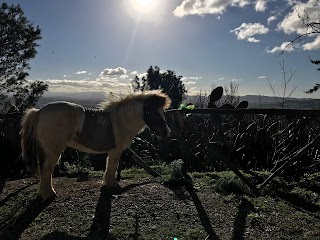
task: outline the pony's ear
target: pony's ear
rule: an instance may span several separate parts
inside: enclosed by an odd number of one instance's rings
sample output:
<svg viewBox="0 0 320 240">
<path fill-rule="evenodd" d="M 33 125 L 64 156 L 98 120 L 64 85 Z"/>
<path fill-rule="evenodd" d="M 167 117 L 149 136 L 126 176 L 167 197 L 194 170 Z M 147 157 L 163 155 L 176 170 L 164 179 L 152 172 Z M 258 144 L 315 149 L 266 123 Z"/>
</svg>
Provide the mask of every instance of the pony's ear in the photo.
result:
<svg viewBox="0 0 320 240">
<path fill-rule="evenodd" d="M 171 103 L 171 99 L 166 95 L 162 93 L 161 94 L 153 95 L 152 95 L 145 99 L 145 105 L 152 106 L 154 108 L 161 108 L 159 107 L 166 109 L 170 107 Z"/>
</svg>

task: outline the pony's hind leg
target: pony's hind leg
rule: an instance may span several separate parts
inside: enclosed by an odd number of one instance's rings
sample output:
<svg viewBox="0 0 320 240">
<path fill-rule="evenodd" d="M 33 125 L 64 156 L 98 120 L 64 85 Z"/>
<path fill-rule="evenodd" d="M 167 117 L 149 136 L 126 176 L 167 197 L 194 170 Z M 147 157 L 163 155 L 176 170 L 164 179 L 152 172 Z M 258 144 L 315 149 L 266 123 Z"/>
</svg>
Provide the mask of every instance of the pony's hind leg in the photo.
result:
<svg viewBox="0 0 320 240">
<path fill-rule="evenodd" d="M 103 179 L 105 186 L 109 188 L 120 188 L 120 186 L 117 180 L 116 179 L 116 173 L 119 163 L 119 161 L 122 151 L 117 150 L 113 150 L 108 152 L 107 164 L 106 165 L 106 170 L 104 174 Z"/>
<path fill-rule="evenodd" d="M 46 153 L 44 159 L 43 158 L 44 161 L 42 166 L 40 166 L 40 176 L 39 195 L 44 199 L 56 198 L 56 193 L 53 187 L 52 182 L 52 175 L 55 167 L 60 157 L 60 153 L 58 154 L 50 154 Z"/>
</svg>

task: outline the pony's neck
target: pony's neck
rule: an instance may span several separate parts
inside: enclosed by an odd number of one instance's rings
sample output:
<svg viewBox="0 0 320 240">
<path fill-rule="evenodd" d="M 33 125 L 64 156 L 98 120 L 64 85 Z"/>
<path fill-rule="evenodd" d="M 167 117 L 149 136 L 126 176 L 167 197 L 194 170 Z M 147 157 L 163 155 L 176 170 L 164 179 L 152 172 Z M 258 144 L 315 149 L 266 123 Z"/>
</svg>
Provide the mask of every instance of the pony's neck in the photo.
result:
<svg viewBox="0 0 320 240">
<path fill-rule="evenodd" d="M 134 138 L 145 126 L 146 125 L 143 119 L 143 103 L 139 102 L 135 102 L 122 107 L 122 109 L 117 111 L 116 112 L 117 118 L 119 122 L 119 124 L 126 132 L 130 138 Z"/>
</svg>

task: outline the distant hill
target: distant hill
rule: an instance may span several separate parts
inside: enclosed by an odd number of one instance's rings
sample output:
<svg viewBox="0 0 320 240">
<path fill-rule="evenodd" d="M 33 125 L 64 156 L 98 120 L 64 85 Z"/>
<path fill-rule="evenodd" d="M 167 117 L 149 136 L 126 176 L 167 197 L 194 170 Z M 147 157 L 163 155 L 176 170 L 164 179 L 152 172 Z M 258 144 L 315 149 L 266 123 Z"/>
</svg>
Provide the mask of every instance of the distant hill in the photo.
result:
<svg viewBox="0 0 320 240">
<path fill-rule="evenodd" d="M 41 97 L 36 106 L 40 107 L 50 102 L 59 101 L 67 101 L 72 102 L 88 107 L 96 107 L 98 103 L 103 102 L 106 98 L 106 94 L 103 92 L 91 92 L 71 93 L 63 93 L 61 92 L 57 93 L 51 92 L 47 92 Z"/>
<path fill-rule="evenodd" d="M 250 95 L 240 96 L 240 101 L 246 100 L 249 104 L 248 108 L 280 108 L 279 104 L 275 98 L 275 97 L 268 96 Z M 306 98 L 288 98 L 288 100 L 286 104 L 285 103 L 285 108 L 294 109 L 320 109 L 320 99 Z M 191 103 L 196 103 L 198 102 L 200 97 L 198 96 L 188 96 L 186 101 Z M 224 95 L 221 99 L 221 102 L 225 101 L 224 100 Z"/>
<path fill-rule="evenodd" d="M 46 92 L 37 103 L 37 107 L 40 107 L 50 102 L 57 101 L 68 101 L 80 104 L 87 107 L 96 107 L 98 103 L 107 99 L 107 94 L 103 92 L 92 92 L 70 93 L 60 93 Z M 274 97 L 269 96 L 249 95 L 245 95 L 240 98 L 241 100 L 245 100 L 249 102 L 249 108 L 280 108 L 278 103 Z M 285 108 L 296 109 L 320 109 L 320 99 L 306 98 L 289 98 Z M 196 103 L 199 101 L 199 96 L 187 96 L 187 102 Z"/>
</svg>

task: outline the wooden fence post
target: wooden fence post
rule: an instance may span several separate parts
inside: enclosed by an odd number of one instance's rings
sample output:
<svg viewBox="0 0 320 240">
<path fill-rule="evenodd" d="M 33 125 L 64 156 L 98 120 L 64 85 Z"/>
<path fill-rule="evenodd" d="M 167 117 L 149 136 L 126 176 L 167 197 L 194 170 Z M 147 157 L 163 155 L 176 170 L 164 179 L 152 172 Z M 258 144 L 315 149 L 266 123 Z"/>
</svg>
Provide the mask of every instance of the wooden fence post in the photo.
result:
<svg viewBox="0 0 320 240">
<path fill-rule="evenodd" d="M 131 148 L 128 148 L 128 150 L 129 150 L 134 161 L 137 165 L 143 168 L 144 168 L 144 170 L 154 177 L 158 177 L 161 175 L 153 169 L 138 156 Z"/>
</svg>

